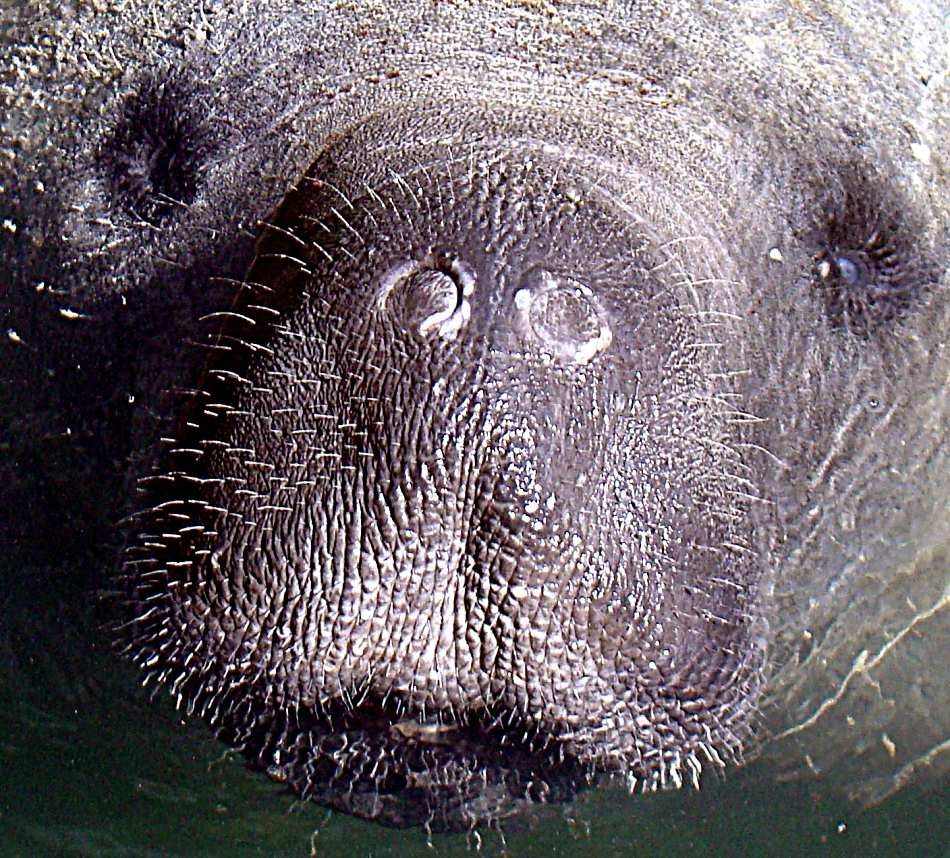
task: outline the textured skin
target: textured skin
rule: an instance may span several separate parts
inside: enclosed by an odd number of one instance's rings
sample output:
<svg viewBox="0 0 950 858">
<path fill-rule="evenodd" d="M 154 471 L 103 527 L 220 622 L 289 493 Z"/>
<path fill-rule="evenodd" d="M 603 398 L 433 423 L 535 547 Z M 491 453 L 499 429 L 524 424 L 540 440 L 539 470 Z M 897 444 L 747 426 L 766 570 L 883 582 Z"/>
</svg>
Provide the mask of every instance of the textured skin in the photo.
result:
<svg viewBox="0 0 950 858">
<path fill-rule="evenodd" d="M 122 13 L 93 6 L 51 14 L 39 4 L 7 12 L 2 171 L 11 407 L 11 436 L 18 452 L 67 408 L 96 436 L 106 424 L 93 405 L 136 393 L 136 408 L 113 419 L 101 462 L 148 450 L 156 429 L 145 419 L 164 387 L 190 384 L 197 360 L 180 356 L 187 317 L 225 308 L 251 257 L 258 226 L 333 140 L 332 184 L 363 181 L 410 206 L 412 193 L 391 185 L 391 175 L 427 162 L 439 176 L 446 151 L 515 167 L 534 157 L 554 199 L 608 212 L 558 247 L 532 213 L 499 258 L 520 277 L 518 242 L 544 242 L 570 274 L 586 281 L 632 261 L 644 295 L 673 295 L 646 339 L 660 354 L 650 362 L 628 321 L 637 302 L 625 293 L 606 309 L 614 339 L 568 382 L 613 409 L 631 397 L 630 363 L 654 372 L 653 433 L 632 462 L 618 453 L 632 442 L 597 425 L 566 426 L 564 438 L 591 443 L 590 461 L 606 460 L 606 473 L 662 488 L 634 529 L 683 531 L 669 493 L 705 503 L 728 495 L 738 535 L 706 520 L 664 568 L 660 543 L 643 551 L 638 572 L 654 567 L 673 592 L 711 577 L 689 545 L 736 545 L 726 577 L 739 589 L 719 584 L 666 611 L 680 632 L 723 608 L 742 657 L 739 691 L 712 720 L 721 728 L 701 761 L 736 755 L 758 710 L 760 745 L 783 774 L 817 774 L 872 802 L 916 776 L 946 773 L 947 712 L 947 421 L 947 83 L 939 4 L 742 4 L 664 4 L 449 4 L 292 4 L 201 13 L 190 6 L 133 4 Z M 489 671 L 461 670 L 476 644 L 454 653 L 457 688 L 416 689 L 401 706 L 462 712 L 488 701 L 529 720 L 542 736 L 567 736 L 564 707 L 604 723 L 604 695 L 563 696 L 579 677 L 602 673 L 604 649 L 558 680 L 558 657 L 540 658 L 541 678 L 532 683 L 527 665 L 536 645 L 530 634 L 503 659 L 505 680 L 492 687 Z M 232 687 L 210 686 L 241 641 L 226 625 L 245 595 L 207 597 L 220 616 L 174 607 L 176 638 L 189 643 L 156 670 L 203 704 L 232 695 L 263 663 Z M 142 158 L 121 128 L 128 102 L 167 83 L 170 135 L 183 142 L 176 161 L 191 199 L 163 209 L 135 169 Z M 510 358 L 533 349 L 501 340 L 489 358 L 466 352 L 447 366 L 482 364 L 489 378 L 481 389 L 494 410 L 484 429 L 530 426 L 552 372 Z M 274 646 L 259 695 L 277 706 L 326 701 L 365 682 L 351 674 L 362 653 L 347 630 L 332 679 L 301 676 L 315 649 L 293 660 Z M 870 309 L 821 276 L 822 264 L 859 244 L 881 227 L 897 260 L 893 288 Z M 525 193 L 489 172 L 456 186 L 476 198 L 444 221 L 423 207 L 404 235 L 500 236 L 484 200 L 514 202 Z M 626 768 L 649 785 L 683 778 L 673 755 L 662 766 L 645 765 L 629 727 L 604 742 L 580 734 L 566 739 L 568 754 L 585 766 Z M 614 497 L 577 529 L 604 559 L 583 564 L 600 584 L 634 540 L 608 522 Z M 406 634 L 382 660 L 379 694 L 430 669 L 425 653 L 450 642 Z M 433 427 L 423 414 L 410 424 L 433 438 L 472 433 L 459 475 L 481 468 L 505 488 L 470 419 Z M 472 297 L 472 316 L 451 348 L 478 348 L 469 333 L 502 325 Z M 258 624 L 282 639 L 274 618 L 293 600 L 265 585 Z M 136 633 L 138 660 L 150 663 L 167 639 L 146 617 Z M 425 533 L 451 496 L 451 479 L 429 485 L 440 497 L 412 528 Z M 521 442 L 500 458 L 539 466 L 555 459 Z M 643 728 L 649 744 L 692 759 L 700 747 L 681 735 L 666 745 Z M 541 609 L 540 630 L 595 637 Z M 418 580 L 409 574 L 396 615 L 426 613 L 412 598 Z M 673 426 L 663 416 L 684 392 L 695 408 Z M 37 403 L 34 392 L 50 368 L 64 378 Z M 537 482 L 565 481 L 569 510 L 579 508 L 562 470 L 553 467 Z M 681 374 L 655 369 L 679 349 L 687 355 Z M 205 666 L 189 675 L 180 653 L 195 645 Z M 79 360 L 94 369 L 72 386 L 64 369 Z M 411 380 L 429 358 L 409 362 L 406 400 L 419 404 Z M 332 526 L 340 509 L 320 494 L 315 506 Z M 430 410 L 441 416 L 470 401 L 460 394 Z M 299 638 L 325 648 L 326 633 L 310 629 Z M 279 210 L 272 219 L 293 233 L 298 221 Z M 487 640 L 470 609 L 461 625 Z M 155 594 L 145 585 L 132 585 L 133 602 Z M 638 646 L 624 640 L 618 649 L 636 663 Z M 375 474 L 357 508 L 371 509 Z M 279 382 L 259 395 L 284 402 Z M 534 569 L 553 568 L 536 547 Z M 670 437 L 681 455 L 661 460 Z M 338 307 L 329 316 L 359 325 Z M 581 400 L 577 419 L 597 411 Z M 638 641 L 650 624 L 637 614 Z"/>
</svg>

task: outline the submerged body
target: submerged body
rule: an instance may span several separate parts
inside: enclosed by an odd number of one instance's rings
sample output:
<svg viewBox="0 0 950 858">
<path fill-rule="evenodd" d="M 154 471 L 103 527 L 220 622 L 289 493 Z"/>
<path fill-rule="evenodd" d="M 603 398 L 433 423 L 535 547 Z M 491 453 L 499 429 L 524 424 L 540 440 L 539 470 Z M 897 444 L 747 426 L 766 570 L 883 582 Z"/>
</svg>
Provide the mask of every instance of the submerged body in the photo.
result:
<svg viewBox="0 0 950 858">
<path fill-rule="evenodd" d="M 947 765 L 946 616 L 948 510 L 947 289 L 946 85 L 936 6 L 899 19 L 885 4 L 802 12 L 752 3 L 741 22 L 731 6 L 658 11 L 633 4 L 331 8 L 315 2 L 304 21 L 296 7 L 206 18 L 169 12 L 185 46 L 142 57 L 139 19 L 104 16 L 113 51 L 138 60 L 116 96 L 92 86 L 81 121 L 52 121 L 50 154 L 34 151 L 28 99 L 10 114 L 11 175 L 54 175 L 55 199 L 36 202 L 36 181 L 14 185 L 15 203 L 36 222 L 15 236 L 16 281 L 25 289 L 43 267 L 72 272 L 75 301 L 186 292 L 211 313 L 207 358 L 149 375 L 146 396 L 171 379 L 187 385 L 132 518 L 119 586 L 120 639 L 145 672 L 205 716 L 262 768 L 303 795 L 387 823 L 462 827 L 512 813 L 526 802 L 565 799 L 592 777 L 619 776 L 646 788 L 676 786 L 763 749 L 783 768 L 819 774 L 868 802 Z M 78 63 L 31 86 L 67 104 L 83 71 Z M 77 56 L 90 21 L 59 23 Z M 54 252 L 28 241 L 56 226 Z M 234 301 L 203 292 L 225 279 Z"/>
</svg>

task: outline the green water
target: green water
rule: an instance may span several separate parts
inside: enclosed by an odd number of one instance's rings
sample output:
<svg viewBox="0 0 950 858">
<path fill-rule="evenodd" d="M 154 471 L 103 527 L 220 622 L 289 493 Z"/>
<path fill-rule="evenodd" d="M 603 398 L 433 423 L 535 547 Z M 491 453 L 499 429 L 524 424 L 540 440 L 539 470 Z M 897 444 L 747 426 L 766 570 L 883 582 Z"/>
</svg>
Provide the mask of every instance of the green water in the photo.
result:
<svg viewBox="0 0 950 858">
<path fill-rule="evenodd" d="M 0 634 L 0 856 L 196 856 L 398 856 L 471 855 L 477 839 L 387 829 L 298 802 L 264 776 L 249 771 L 212 738 L 202 723 L 184 723 L 164 694 L 151 703 L 138 688 L 136 673 L 110 653 L 96 632 L 80 593 L 58 586 L 56 578 L 29 570 L 11 570 L 13 583 L 5 587 Z M 605 789 L 585 794 L 571 807 L 547 809 L 539 818 L 505 826 L 504 833 L 482 832 L 481 849 L 485 855 L 538 856 L 830 855 L 941 856 L 950 854 L 950 790 L 901 794 L 873 811 L 860 812 L 819 799 L 813 785 L 775 785 L 753 767 L 696 790 L 642 797 Z"/>
</svg>

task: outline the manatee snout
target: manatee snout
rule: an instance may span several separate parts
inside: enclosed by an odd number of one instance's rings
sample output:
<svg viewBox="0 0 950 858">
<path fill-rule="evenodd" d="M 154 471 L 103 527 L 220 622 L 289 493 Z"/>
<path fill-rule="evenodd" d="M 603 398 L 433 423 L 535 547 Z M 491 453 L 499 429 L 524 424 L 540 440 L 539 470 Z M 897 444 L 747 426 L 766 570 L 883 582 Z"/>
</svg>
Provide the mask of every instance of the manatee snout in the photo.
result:
<svg viewBox="0 0 950 858">
<path fill-rule="evenodd" d="M 446 827 L 470 791 L 497 793 L 489 817 L 522 800 L 569 794 L 596 772 L 616 772 L 647 787 L 698 781 L 701 765 L 735 759 L 748 733 L 762 659 L 751 611 L 757 590 L 740 430 L 705 311 L 676 276 L 669 240 L 612 195 L 610 170 L 572 169 L 553 145 L 529 138 L 460 140 L 456 129 L 442 129 L 408 152 L 382 144 L 390 127 L 367 122 L 327 148 L 264 224 L 252 267 L 213 340 L 204 373 L 156 473 L 146 479 L 152 506 L 137 517 L 127 556 L 130 646 L 142 668 L 186 699 L 273 776 L 324 802 L 397 825 L 414 820 L 410 798 L 421 791 Z"/>
</svg>

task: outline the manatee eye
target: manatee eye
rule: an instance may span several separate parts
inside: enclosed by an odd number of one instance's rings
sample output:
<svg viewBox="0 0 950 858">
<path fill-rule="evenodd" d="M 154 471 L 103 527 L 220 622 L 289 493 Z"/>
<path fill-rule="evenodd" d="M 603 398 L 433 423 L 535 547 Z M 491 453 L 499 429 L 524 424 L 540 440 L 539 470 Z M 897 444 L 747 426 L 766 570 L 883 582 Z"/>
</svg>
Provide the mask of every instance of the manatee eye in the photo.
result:
<svg viewBox="0 0 950 858">
<path fill-rule="evenodd" d="M 824 234 L 816 238 L 821 248 L 815 256 L 816 283 L 824 300 L 829 319 L 833 325 L 866 335 L 885 326 L 896 324 L 923 301 L 936 282 L 935 268 L 928 259 L 919 237 L 922 233 L 909 219 L 910 207 L 865 180 L 854 178 L 841 199 L 826 204 Z"/>
<path fill-rule="evenodd" d="M 138 218 L 155 225 L 169 218 L 177 208 L 185 207 L 196 198 L 202 165 L 209 153 L 209 133 L 193 106 L 195 94 L 178 79 L 148 81 L 123 104 L 120 118 L 100 149 L 99 160 L 118 206 Z"/>
<path fill-rule="evenodd" d="M 422 338 L 436 336 L 444 340 L 453 340 L 471 316 L 471 309 L 468 299 L 474 291 L 474 278 L 465 264 L 455 258 L 429 255 L 422 262 L 408 261 L 393 267 L 383 279 L 378 305 L 400 329 Z"/>
<path fill-rule="evenodd" d="M 826 279 L 835 276 L 852 288 L 861 286 L 868 282 L 868 272 L 867 267 L 862 261 L 845 254 L 841 254 L 832 258 L 830 262 L 823 265 L 822 276 Z"/>
<path fill-rule="evenodd" d="M 585 364 L 610 345 L 612 333 L 605 314 L 588 286 L 570 278 L 541 270 L 532 273 L 514 296 L 515 306 L 522 316 L 523 327 L 529 332 L 541 351 L 554 357 L 564 364 Z"/>
</svg>

